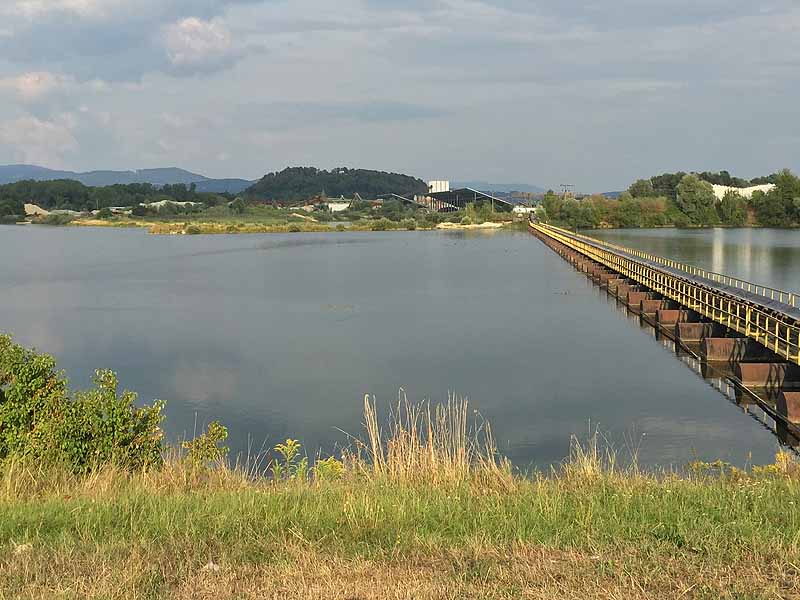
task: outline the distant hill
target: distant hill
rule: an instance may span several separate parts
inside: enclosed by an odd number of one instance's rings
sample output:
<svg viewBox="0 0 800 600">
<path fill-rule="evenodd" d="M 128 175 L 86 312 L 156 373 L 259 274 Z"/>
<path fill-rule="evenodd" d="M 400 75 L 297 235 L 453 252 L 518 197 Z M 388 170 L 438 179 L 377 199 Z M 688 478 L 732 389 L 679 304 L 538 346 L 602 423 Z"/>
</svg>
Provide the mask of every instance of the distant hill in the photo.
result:
<svg viewBox="0 0 800 600">
<path fill-rule="evenodd" d="M 427 191 L 427 185 L 424 181 L 407 175 L 370 170 L 341 168 L 328 171 L 310 167 L 292 167 L 279 172 L 268 174 L 246 191 L 247 195 L 264 200 L 280 200 L 294 202 L 309 199 L 322 194 L 335 198 L 340 196 L 351 197 L 357 193 L 367 200 L 383 194 L 423 193 Z"/>
<path fill-rule="evenodd" d="M 169 168 L 147 169 L 132 171 L 113 171 L 109 170 L 81 172 L 55 170 L 33 165 L 0 165 L 0 185 L 25 180 L 45 181 L 66 179 L 78 181 L 87 186 L 100 187 L 119 184 L 148 183 L 159 186 L 171 184 L 197 184 L 198 191 L 239 193 L 251 185 L 251 181 L 236 179 L 213 179 L 178 168 Z"/>
<path fill-rule="evenodd" d="M 492 183 L 485 181 L 464 181 L 460 182 L 451 182 L 451 189 L 464 188 L 469 188 L 481 191 L 509 192 L 542 193 L 546 191 L 544 188 L 532 184 L 516 183 Z"/>
<path fill-rule="evenodd" d="M 198 192 L 239 194 L 254 184 L 254 182 L 249 180 L 239 179 L 231 178 L 233 179 L 206 179 L 196 182 L 196 188 Z"/>
</svg>

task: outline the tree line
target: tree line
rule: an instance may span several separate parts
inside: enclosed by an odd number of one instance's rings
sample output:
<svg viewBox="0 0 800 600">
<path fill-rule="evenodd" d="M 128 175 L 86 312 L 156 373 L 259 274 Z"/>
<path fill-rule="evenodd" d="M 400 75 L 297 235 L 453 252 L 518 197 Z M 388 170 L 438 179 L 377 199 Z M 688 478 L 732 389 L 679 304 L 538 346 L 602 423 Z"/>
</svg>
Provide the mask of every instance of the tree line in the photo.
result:
<svg viewBox="0 0 800 600">
<path fill-rule="evenodd" d="M 147 183 L 123 184 L 101 187 L 90 187 L 73 180 L 30 181 L 17 182 L 0 186 L 0 221 L 10 221 L 25 215 L 24 203 L 32 203 L 46 210 L 68 210 L 83 212 L 106 209 L 110 207 L 137 207 L 141 204 L 147 204 L 164 200 L 175 202 L 192 202 L 201 203 L 206 206 L 215 206 L 224 202 L 229 202 L 233 197 L 227 194 L 202 193 L 197 191 L 195 185 L 176 184 L 157 186 Z"/>
<path fill-rule="evenodd" d="M 401 195 L 411 193 L 425 193 L 428 187 L 424 181 L 407 175 L 362 169 L 339 168 L 328 171 L 310 167 L 290 167 L 282 171 L 269 174 L 245 191 L 246 196 L 257 200 L 297 202 L 321 196 L 334 197 L 344 196 L 350 198 L 357 193 L 366 198 L 374 198 L 380 195 L 394 193 Z"/>
<path fill-rule="evenodd" d="M 622 228 L 675 226 L 680 227 L 743 226 L 792 227 L 800 225 L 800 179 L 787 169 L 776 174 L 747 181 L 733 177 L 726 171 L 718 173 L 670 173 L 636 181 L 616 200 L 600 195 L 594 195 L 580 200 L 555 194 L 551 189 L 543 198 L 541 218 L 575 228 L 613 227 Z M 768 184 L 775 184 L 770 191 L 754 191 L 751 198 L 746 198 L 734 190 L 728 191 L 721 200 L 715 195 L 712 184 L 740 187 Z"/>
</svg>

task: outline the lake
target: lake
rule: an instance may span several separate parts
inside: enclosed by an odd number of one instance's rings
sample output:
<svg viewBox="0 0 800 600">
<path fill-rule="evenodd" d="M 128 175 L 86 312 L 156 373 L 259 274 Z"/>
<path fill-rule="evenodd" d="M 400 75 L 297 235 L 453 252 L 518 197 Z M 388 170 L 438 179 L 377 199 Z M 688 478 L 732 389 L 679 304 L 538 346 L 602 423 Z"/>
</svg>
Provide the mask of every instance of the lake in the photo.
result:
<svg viewBox="0 0 800 600">
<path fill-rule="evenodd" d="M 173 441 L 217 418 L 230 428 L 233 452 L 257 451 L 290 437 L 300 438 L 310 455 L 348 443 L 348 434 L 360 436 L 363 395 L 374 395 L 383 411 L 395 404 L 401 387 L 412 400 L 446 401 L 449 392 L 469 397 L 471 407 L 491 423 L 501 451 L 521 468 L 545 468 L 566 458 L 572 435 L 585 439 L 596 429 L 624 454 L 635 448 L 642 465 L 680 467 L 694 459 L 723 459 L 738 464 L 769 462 L 777 448 L 777 439 L 697 376 L 581 274 L 527 233 L 406 232 L 195 236 L 152 236 L 141 230 L 59 228 L 0 226 L 0 331 L 12 332 L 20 343 L 55 355 L 75 389 L 88 386 L 94 368 L 117 370 L 123 386 L 139 393 L 142 401 L 167 400 L 165 427 Z M 796 288 L 800 277 L 800 232 L 756 230 L 658 231 L 594 231 L 604 238 L 777 287 Z"/>
</svg>

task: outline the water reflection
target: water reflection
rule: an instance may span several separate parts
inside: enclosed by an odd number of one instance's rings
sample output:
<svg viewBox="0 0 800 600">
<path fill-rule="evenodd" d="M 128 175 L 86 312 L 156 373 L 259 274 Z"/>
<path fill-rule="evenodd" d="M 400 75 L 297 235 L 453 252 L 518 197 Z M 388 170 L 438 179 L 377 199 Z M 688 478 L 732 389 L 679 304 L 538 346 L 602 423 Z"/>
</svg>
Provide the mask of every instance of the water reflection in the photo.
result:
<svg viewBox="0 0 800 600">
<path fill-rule="evenodd" d="M 363 394 L 374 394 L 385 409 L 394 402 L 400 386 L 415 400 L 445 401 L 450 391 L 470 397 L 471 406 L 491 422 L 501 450 L 519 466 L 547 467 L 568 455 L 571 435 L 585 438 L 597 427 L 617 446 L 635 445 L 641 465 L 681 465 L 696 457 L 736 462 L 772 460 L 776 440 L 721 402 L 718 394 L 645 335 L 637 318 L 599 291 L 584 277 L 528 234 L 411 232 L 230 236 L 150 236 L 140 231 L 91 230 L 0 227 L 0 254 L 13 259 L 0 262 L 0 329 L 14 332 L 20 342 L 55 354 L 76 388 L 86 386 L 95 367 L 117 370 L 123 386 L 138 391 L 142 400 L 166 399 L 168 432 L 173 440 L 216 418 L 229 425 L 234 453 L 297 436 L 312 454 L 348 442 L 342 431 L 360 436 Z M 712 232 L 692 232 L 687 242 L 656 231 L 649 250 L 687 260 L 712 259 Z M 778 239 L 773 253 L 755 231 L 753 242 L 774 266 L 772 276 L 798 279 L 796 249 Z M 724 232 L 722 257 L 727 271 L 732 261 L 745 264 L 741 248 Z"/>
<path fill-rule="evenodd" d="M 800 231 L 784 229 L 729 229 L 718 228 L 701 230 L 658 229 L 654 230 L 598 230 L 587 233 L 592 236 L 653 253 L 710 270 L 779 289 L 796 292 L 800 286 Z"/>
</svg>

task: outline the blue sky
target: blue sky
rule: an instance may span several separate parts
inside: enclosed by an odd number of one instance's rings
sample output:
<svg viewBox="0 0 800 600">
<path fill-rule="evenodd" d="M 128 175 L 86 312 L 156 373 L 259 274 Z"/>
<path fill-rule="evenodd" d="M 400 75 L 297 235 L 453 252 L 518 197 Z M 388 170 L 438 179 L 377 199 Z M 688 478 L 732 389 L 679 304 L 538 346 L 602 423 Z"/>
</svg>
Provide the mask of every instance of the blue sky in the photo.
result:
<svg viewBox="0 0 800 600">
<path fill-rule="evenodd" d="M 289 165 L 348 166 L 407 172 L 428 179 L 476 179 L 536 183 L 551 187 L 571 182 L 584 191 L 620 189 L 636 178 L 668 170 L 728 170 L 746 177 L 799 166 L 800 135 L 797 104 L 800 93 L 800 6 L 796 1 L 708 0 L 446 0 L 427 2 L 419 0 L 0 0 L 0 163 L 23 162 L 80 170 L 179 166 L 211 175 L 254 178 Z"/>
</svg>

